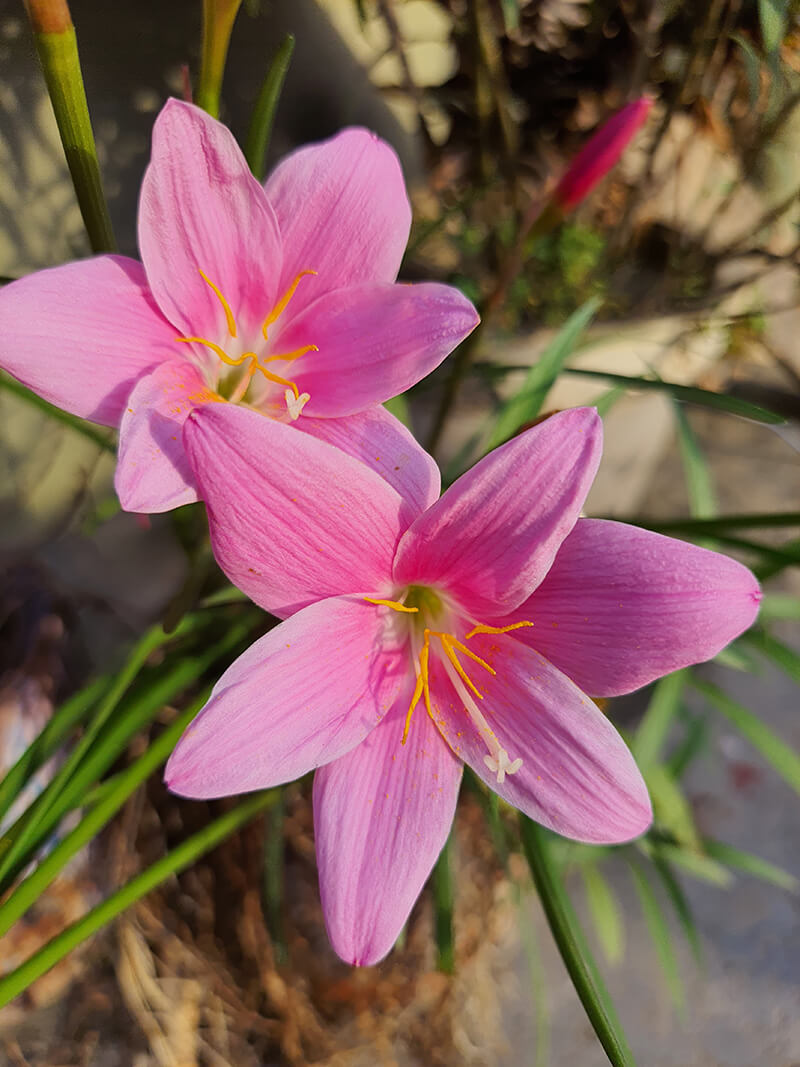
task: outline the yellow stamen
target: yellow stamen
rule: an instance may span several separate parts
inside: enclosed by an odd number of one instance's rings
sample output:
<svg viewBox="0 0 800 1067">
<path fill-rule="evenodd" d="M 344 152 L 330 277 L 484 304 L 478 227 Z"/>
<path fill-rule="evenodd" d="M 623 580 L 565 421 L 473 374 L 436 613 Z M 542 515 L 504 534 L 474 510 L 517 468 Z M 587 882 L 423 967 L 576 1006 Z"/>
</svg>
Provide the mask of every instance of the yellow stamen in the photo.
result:
<svg viewBox="0 0 800 1067">
<path fill-rule="evenodd" d="M 529 621 L 522 621 L 503 627 L 496 627 L 480 624 L 476 625 L 464 638 L 467 640 L 478 634 L 486 634 L 493 635 L 504 634 L 519 628 L 533 626 L 534 624 Z"/>
<path fill-rule="evenodd" d="M 493 675 L 496 676 L 496 671 L 484 660 L 476 654 L 459 640 L 450 635 L 450 639 L 454 646 Z"/>
<path fill-rule="evenodd" d="M 237 329 L 233 313 L 228 303 L 220 290 L 209 278 L 203 271 L 198 268 L 200 275 L 213 291 L 219 300 L 225 312 L 229 334 L 234 339 L 237 335 Z"/>
<path fill-rule="evenodd" d="M 364 600 L 370 603 L 389 607 L 399 612 L 411 613 L 415 613 L 420 610 L 416 607 L 409 607 L 397 601 L 385 599 L 365 597 Z"/>
<path fill-rule="evenodd" d="M 465 683 L 479 699 L 484 700 L 483 695 L 477 688 L 467 674 L 457 657 L 450 642 L 450 634 L 438 632 L 434 632 L 434 635 L 439 637 L 444 651 L 446 655 L 461 678 Z"/>
<path fill-rule="evenodd" d="M 401 741 L 401 745 L 405 745 L 408 737 L 412 716 L 425 687 L 425 683 L 421 672 L 418 677 L 407 715 L 405 720 L 404 729 Z"/>
<path fill-rule="evenodd" d="M 206 339 L 198 337 L 180 337 L 175 340 L 184 343 L 197 343 L 211 348 L 220 359 L 226 364 L 230 366 L 241 366 L 247 358 L 257 361 L 256 353 L 248 352 L 236 359 L 229 356 L 220 345 Z"/>
<path fill-rule="evenodd" d="M 262 361 L 264 364 L 276 361 L 292 361 L 297 359 L 309 351 L 319 352 L 318 346 L 313 344 L 309 344 L 285 354 L 278 354 L 270 356 Z"/>
<path fill-rule="evenodd" d="M 288 289 L 280 299 L 266 318 L 262 327 L 262 333 L 266 341 L 268 338 L 268 327 L 275 322 L 285 309 L 294 294 L 301 279 L 307 275 L 315 275 L 318 273 L 313 270 L 302 270 L 296 277 Z"/>
<path fill-rule="evenodd" d="M 421 696 L 423 697 L 427 713 L 435 721 L 431 705 L 428 664 L 429 664 L 429 641 L 430 631 L 426 630 L 424 642 L 419 654 L 419 661 L 420 671 L 404 725 L 404 729 L 400 745 L 405 745 L 408 737 L 412 716 Z"/>
</svg>

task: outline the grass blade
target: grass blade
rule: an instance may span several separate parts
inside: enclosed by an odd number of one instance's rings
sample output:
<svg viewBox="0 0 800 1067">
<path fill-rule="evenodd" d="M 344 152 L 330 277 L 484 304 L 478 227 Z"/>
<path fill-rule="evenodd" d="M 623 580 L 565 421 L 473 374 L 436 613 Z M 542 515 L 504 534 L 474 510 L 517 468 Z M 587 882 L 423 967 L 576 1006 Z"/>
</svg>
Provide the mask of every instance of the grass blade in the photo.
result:
<svg viewBox="0 0 800 1067">
<path fill-rule="evenodd" d="M 673 406 L 676 417 L 678 432 L 678 443 L 684 469 L 690 512 L 694 518 L 712 518 L 716 512 L 716 499 L 707 463 L 688 419 L 684 406 L 673 400 Z"/>
<path fill-rule="evenodd" d="M 80 944 L 167 879 L 180 872 L 216 846 L 255 816 L 271 807 L 276 801 L 276 792 L 265 792 L 252 795 L 189 838 L 133 879 L 103 902 L 67 928 L 14 970 L 0 978 L 0 1007 L 4 1006 L 20 994 Z"/>
<path fill-rule="evenodd" d="M 595 314 L 601 303 L 600 299 L 592 298 L 573 313 L 553 340 L 547 347 L 536 364 L 531 367 L 522 386 L 515 396 L 506 403 L 497 416 L 485 449 L 488 452 L 510 438 L 524 426 L 537 418 L 547 394 L 561 371 L 566 360 L 573 351 L 578 339 Z"/>
<path fill-rule="evenodd" d="M 266 165 L 266 157 L 277 107 L 284 81 L 288 71 L 296 39 L 290 34 L 286 34 L 273 59 L 262 84 L 252 115 L 247 134 L 244 149 L 244 155 L 253 174 L 260 181 L 264 180 Z"/>
<path fill-rule="evenodd" d="M 679 710 L 688 672 L 684 668 L 662 678 L 654 687 L 647 709 L 635 733 L 631 747 L 638 764 L 643 770 L 656 762 L 662 749 L 670 728 Z"/>
<path fill-rule="evenodd" d="M 453 924 L 454 902 L 454 887 L 451 862 L 452 831 L 433 869 L 432 882 L 434 903 L 435 935 L 437 950 L 437 969 L 446 974 L 453 974 L 455 969 Z"/>
<path fill-rule="evenodd" d="M 97 835 L 138 787 L 161 763 L 165 762 L 181 735 L 210 695 L 210 687 L 184 711 L 147 749 L 139 759 L 115 778 L 113 788 L 96 803 L 72 831 L 39 863 L 35 869 L 0 906 L 0 938 L 31 907 L 74 855 Z"/>
<path fill-rule="evenodd" d="M 765 655 L 790 677 L 795 683 L 800 684 L 800 654 L 763 629 L 759 628 L 754 628 L 742 635 L 740 640 Z"/>
<path fill-rule="evenodd" d="M 587 905 L 602 948 L 610 963 L 616 963 L 621 959 L 624 949 L 624 925 L 618 902 L 612 888 L 595 863 L 587 863 L 580 868 L 584 881 Z"/>
<path fill-rule="evenodd" d="M 667 392 L 677 400 L 721 411 L 770 425 L 778 425 L 786 422 L 784 416 L 736 397 L 690 386 L 685 386 L 656 379 L 628 376 L 608 372 L 569 367 L 564 369 L 565 373 L 582 375 L 615 382 L 634 390 L 651 390 Z"/>
<path fill-rule="evenodd" d="M 116 454 L 116 444 L 111 430 L 103 429 L 58 408 L 41 398 L 3 371 L 0 375 L 0 389 L 20 398 L 31 406 L 36 408 L 52 419 L 87 438 L 100 448 L 112 454 Z"/>
<path fill-rule="evenodd" d="M 699 932 L 686 896 L 680 884 L 668 862 L 656 851 L 651 858 L 655 870 L 661 880 L 664 889 L 672 904 L 697 963 L 702 964 L 702 948 Z"/>
<path fill-rule="evenodd" d="M 725 843 L 705 838 L 704 843 L 705 850 L 711 857 L 724 864 L 795 894 L 800 888 L 800 881 L 794 876 L 780 867 L 764 859 Z"/>
<path fill-rule="evenodd" d="M 525 816 L 521 816 L 521 837 L 526 858 L 553 936 L 577 993 L 599 1040 L 610 1062 L 616 1067 L 633 1067 L 635 1062 L 608 993 L 586 944 L 584 935 L 551 857 L 547 832 Z"/>
<path fill-rule="evenodd" d="M 713 683 L 693 679 L 693 686 L 704 695 L 711 705 L 724 715 L 728 720 L 761 754 L 773 768 L 796 792 L 800 793 L 800 756 L 748 709 L 731 698 Z"/>
<path fill-rule="evenodd" d="M 0 821 L 6 813 L 30 778 L 57 750 L 70 731 L 88 715 L 110 683 L 110 678 L 102 677 L 95 680 L 75 694 L 58 708 L 42 730 L 16 762 L 6 773 L 0 784 Z"/>
<path fill-rule="evenodd" d="M 659 959 L 675 1009 L 681 1017 L 685 1017 L 685 993 L 672 943 L 671 933 L 658 899 L 650 883 L 638 865 L 632 862 L 630 868 L 648 929 Z"/>
</svg>

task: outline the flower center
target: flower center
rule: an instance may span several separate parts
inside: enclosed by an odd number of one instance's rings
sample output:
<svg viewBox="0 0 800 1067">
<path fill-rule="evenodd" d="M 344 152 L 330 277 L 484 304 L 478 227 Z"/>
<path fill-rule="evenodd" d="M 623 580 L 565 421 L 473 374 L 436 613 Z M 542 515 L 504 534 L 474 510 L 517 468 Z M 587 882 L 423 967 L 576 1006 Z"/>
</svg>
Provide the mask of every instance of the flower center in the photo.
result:
<svg viewBox="0 0 800 1067">
<path fill-rule="evenodd" d="M 465 644 L 479 634 L 500 635 L 534 624 L 529 621 L 521 621 L 502 627 L 489 626 L 471 619 L 474 625 L 462 640 L 448 629 L 435 629 L 430 625 L 451 616 L 442 597 L 430 587 L 411 585 L 398 600 L 365 598 L 370 603 L 385 607 L 397 613 L 415 616 L 411 625 L 411 644 L 416 676 L 416 683 L 406 718 L 401 744 L 406 744 L 414 711 L 421 699 L 431 720 L 437 721 L 432 708 L 430 689 L 430 655 L 433 648 L 464 708 L 488 750 L 483 763 L 496 775 L 498 784 L 503 784 L 506 775 L 515 774 L 522 766 L 522 758 L 510 759 L 475 701 L 484 701 L 484 696 L 469 675 L 460 657 L 465 657 L 493 676 L 497 674 L 494 668 Z"/>
<path fill-rule="evenodd" d="M 301 394 L 295 381 L 277 374 L 268 368 L 268 364 L 279 362 L 293 362 L 309 351 L 318 351 L 318 346 L 310 344 L 289 352 L 260 356 L 254 351 L 249 350 L 233 356 L 221 345 L 204 337 L 177 337 L 178 342 L 200 344 L 210 349 L 226 367 L 244 368 L 240 375 L 227 375 L 217 384 L 217 391 L 223 398 L 233 403 L 243 401 L 256 373 L 260 373 L 267 382 L 285 387 L 283 398 L 290 421 L 296 420 L 311 396 L 306 392 Z M 268 329 L 281 315 L 290 301 L 303 277 L 317 274 L 312 270 L 302 270 L 264 320 L 261 331 L 264 343 L 269 343 Z M 219 288 L 199 267 L 198 272 L 217 297 L 225 314 L 228 333 L 232 340 L 237 339 L 238 332 L 235 318 L 230 305 Z"/>
</svg>

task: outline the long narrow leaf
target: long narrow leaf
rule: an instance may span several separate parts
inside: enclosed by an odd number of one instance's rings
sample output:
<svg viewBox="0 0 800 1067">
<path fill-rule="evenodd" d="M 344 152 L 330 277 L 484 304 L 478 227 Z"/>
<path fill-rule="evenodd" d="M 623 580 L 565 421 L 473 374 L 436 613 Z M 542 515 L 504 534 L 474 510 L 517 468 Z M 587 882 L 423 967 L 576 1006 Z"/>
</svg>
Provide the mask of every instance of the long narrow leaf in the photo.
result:
<svg viewBox="0 0 800 1067">
<path fill-rule="evenodd" d="M 453 974 L 455 966 L 453 921 L 454 905 L 454 887 L 451 861 L 452 831 L 434 867 L 432 878 L 434 909 L 434 929 L 437 948 L 437 968 L 445 974 Z"/>
<path fill-rule="evenodd" d="M 0 783 L 0 820 L 4 816 L 32 775 L 53 755 L 72 729 L 88 715 L 110 683 L 110 678 L 100 676 L 74 695 L 56 710 L 39 735 L 35 738 L 13 766 L 8 771 Z"/>
<path fill-rule="evenodd" d="M 687 677 L 687 670 L 679 670 L 663 678 L 655 685 L 646 711 L 635 733 L 631 747 L 638 764 L 643 769 L 654 763 L 658 759 L 670 728 L 678 712 Z"/>
<path fill-rule="evenodd" d="M 653 866 L 661 881 L 665 891 L 671 902 L 696 960 L 699 965 L 702 961 L 702 948 L 699 932 L 686 896 L 670 865 L 659 853 L 655 852 L 651 857 Z"/>
<path fill-rule="evenodd" d="M 777 425 L 787 422 L 784 416 L 739 398 L 691 386 L 686 386 L 655 379 L 627 376 L 609 372 L 569 367 L 564 369 L 565 373 L 582 375 L 615 382 L 634 390 L 667 392 L 680 401 L 718 410 L 766 424 Z"/>
<path fill-rule="evenodd" d="M 526 817 L 521 816 L 521 834 L 524 851 L 553 936 L 577 993 L 599 1040 L 613 1067 L 632 1067 L 635 1062 L 607 991 L 587 946 L 584 935 L 549 853 L 549 842 L 545 831 Z"/>
<path fill-rule="evenodd" d="M 266 157 L 277 107 L 294 48 L 295 38 L 290 34 L 286 34 L 273 59 L 261 87 L 252 115 L 245 143 L 244 154 L 252 172 L 259 181 L 264 180 Z"/>
<path fill-rule="evenodd" d="M 486 452 L 490 451 L 519 431 L 521 427 L 537 418 L 547 394 L 558 376 L 566 360 L 573 351 L 578 339 L 593 317 L 602 302 L 598 298 L 592 298 L 570 316 L 566 323 L 545 350 L 535 365 L 531 367 L 519 391 L 499 412 L 486 445 Z"/>
<path fill-rule="evenodd" d="M 112 454 L 116 452 L 116 445 L 111 431 L 105 430 L 56 407 L 35 394 L 4 372 L 0 372 L 0 389 L 20 398 L 31 406 L 36 408 L 52 419 L 62 424 L 91 441 L 100 448 Z"/>
<path fill-rule="evenodd" d="M 0 938 L 31 907 L 74 855 L 94 838 L 146 778 L 162 763 L 166 761 L 181 735 L 208 698 L 210 687 L 184 711 L 147 749 L 139 759 L 116 778 L 114 788 L 95 804 L 73 830 L 39 863 L 35 869 L 0 906 Z"/>
<path fill-rule="evenodd" d="M 797 893 L 800 888 L 800 881 L 794 876 L 775 864 L 726 843 L 705 838 L 704 846 L 707 853 L 715 859 L 728 866 L 737 869 L 792 893 Z"/>
<path fill-rule="evenodd" d="M 258 814 L 268 809 L 276 800 L 275 792 L 255 793 L 186 840 L 107 899 L 46 944 L 26 961 L 0 979 L 0 1007 L 4 1006 L 25 990 L 29 985 L 48 971 L 79 945 L 167 879 L 183 870 L 217 845 Z"/>
<path fill-rule="evenodd" d="M 717 686 L 710 682 L 694 680 L 693 684 L 706 698 L 762 755 L 773 768 L 796 792 L 800 793 L 800 756 L 782 739 L 749 710 L 731 698 Z"/>
<path fill-rule="evenodd" d="M 673 399 L 673 407 L 675 412 L 678 431 L 678 443 L 683 465 L 690 510 L 693 518 L 712 518 L 716 511 L 716 500 L 710 473 L 707 463 L 686 414 L 684 406 Z"/>
<path fill-rule="evenodd" d="M 740 640 L 761 652 L 770 659 L 796 683 L 800 685 L 800 655 L 792 648 L 761 628 L 755 628 L 742 635 Z"/>
<path fill-rule="evenodd" d="M 588 863 L 581 867 L 586 895 L 587 904 L 599 941 L 608 960 L 612 963 L 618 962 L 622 956 L 624 948 L 624 925 L 618 901 L 611 887 L 595 863 Z"/>
<path fill-rule="evenodd" d="M 664 973 L 673 1003 L 679 1014 L 683 1017 L 685 1010 L 685 993 L 672 943 L 671 932 L 653 888 L 641 869 L 637 864 L 631 863 L 630 868 L 648 929 Z"/>
</svg>

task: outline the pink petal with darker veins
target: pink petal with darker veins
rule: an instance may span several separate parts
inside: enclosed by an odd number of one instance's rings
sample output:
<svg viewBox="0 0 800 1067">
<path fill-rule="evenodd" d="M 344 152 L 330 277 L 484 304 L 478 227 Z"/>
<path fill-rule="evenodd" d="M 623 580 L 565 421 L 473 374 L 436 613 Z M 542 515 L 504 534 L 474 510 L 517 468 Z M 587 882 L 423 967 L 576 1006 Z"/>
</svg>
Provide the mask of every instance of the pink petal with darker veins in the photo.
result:
<svg viewBox="0 0 800 1067">
<path fill-rule="evenodd" d="M 43 398 L 71 413 L 112 427 L 118 425 L 126 400 L 139 377 L 148 369 L 179 355 L 174 328 L 166 321 L 150 295 L 142 266 L 134 260 L 119 256 L 104 255 L 37 272 L 0 288 L 0 366 Z"/>
<path fill-rule="evenodd" d="M 229 404 L 210 404 L 195 410 L 184 426 L 184 443 L 207 510 L 215 557 L 228 578 L 263 608 L 283 617 L 316 600 L 358 591 L 391 589 L 391 563 L 398 539 L 417 511 L 371 469 L 335 447 L 249 409 Z"/>
<path fill-rule="evenodd" d="M 218 681 L 207 704 L 181 738 L 166 767 L 165 780 L 172 793 L 195 798 L 219 797 L 275 786 L 293 780 L 353 749 L 375 728 L 405 688 L 408 671 L 407 653 L 387 650 L 382 641 L 374 610 L 360 598 L 335 598 L 311 605 L 268 633 L 240 656 Z"/>
<path fill-rule="evenodd" d="M 306 352 L 291 368 L 300 390 L 311 395 L 304 412 L 311 416 L 345 416 L 397 396 L 431 372 L 475 327 L 480 319 L 471 303 L 455 288 L 434 283 L 423 283 L 414 285 L 370 284 L 356 285 L 322 296 L 276 337 L 275 350 L 288 353 L 312 342 L 319 350 Z"/>
<path fill-rule="evenodd" d="M 321 895 L 327 930 L 334 949 L 345 961 L 357 965 L 372 965 L 384 957 L 394 944 L 448 836 L 454 815 L 462 771 L 461 762 L 455 758 L 426 714 L 421 714 L 404 746 L 401 742 L 404 721 L 414 677 L 409 669 L 407 685 L 390 713 L 360 746 L 316 772 L 314 784 L 314 822 Z"/>
<path fill-rule="evenodd" d="M 154 124 L 151 160 L 144 177 L 140 197 L 138 230 L 140 251 L 154 297 L 163 312 L 182 335 L 203 337 L 219 343 L 230 335 L 222 303 L 200 272 L 216 285 L 230 306 L 239 333 L 259 328 L 279 296 L 278 285 L 282 268 L 281 238 L 275 216 L 260 184 L 253 176 L 231 132 L 199 108 L 171 98 L 163 108 Z"/>
<path fill-rule="evenodd" d="M 515 632 L 517 639 L 537 649 L 586 691 L 596 696 L 612 696 L 630 692 L 667 673 L 709 659 L 750 626 L 756 618 L 761 595 L 757 580 L 745 566 L 721 554 L 638 528 L 611 521 L 580 519 L 561 547 L 545 580 L 528 600 L 503 623 L 524 617 L 535 625 Z"/>
<path fill-rule="evenodd" d="M 569 838 L 585 842 L 610 844 L 625 842 L 642 834 L 651 823 L 652 813 L 646 785 L 626 745 L 601 710 L 562 673 L 511 635 L 472 637 L 468 646 L 497 672 L 494 677 L 476 665 L 472 677 L 484 699 L 474 701 L 501 748 L 505 750 L 510 763 L 521 759 L 521 766 L 502 780 L 485 763 L 490 751 L 437 656 L 431 654 L 431 691 L 435 720 L 456 755 L 508 803 L 545 826 Z M 418 724 L 412 721 L 411 733 Z"/>
<path fill-rule="evenodd" d="M 393 567 L 396 584 L 431 584 L 449 592 L 466 610 L 479 616 L 507 614 L 525 600 L 545 577 L 560 546 L 577 519 L 599 464 L 603 427 L 595 410 L 583 407 L 558 413 L 492 452 L 453 484 L 436 504 L 415 521 L 400 542 Z"/>
<path fill-rule="evenodd" d="M 191 363 L 185 360 L 164 363 L 142 376 L 129 398 L 121 421 L 118 460 L 115 476 L 115 487 L 123 509 L 132 512 L 159 513 L 198 500 L 197 487 L 184 447 L 182 433 L 184 421 L 195 406 L 218 399 L 207 388 L 201 376 Z"/>
<path fill-rule="evenodd" d="M 352 127 L 321 143 L 302 147 L 281 160 L 264 185 L 277 217 L 283 240 L 284 262 L 279 291 L 285 292 L 299 272 L 313 269 L 318 275 L 306 278 L 293 297 L 286 314 L 293 319 L 322 294 L 364 282 L 394 282 L 399 269 L 410 230 L 411 211 L 399 162 L 391 147 L 367 130 Z"/>
</svg>

